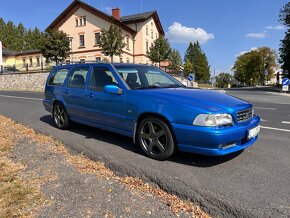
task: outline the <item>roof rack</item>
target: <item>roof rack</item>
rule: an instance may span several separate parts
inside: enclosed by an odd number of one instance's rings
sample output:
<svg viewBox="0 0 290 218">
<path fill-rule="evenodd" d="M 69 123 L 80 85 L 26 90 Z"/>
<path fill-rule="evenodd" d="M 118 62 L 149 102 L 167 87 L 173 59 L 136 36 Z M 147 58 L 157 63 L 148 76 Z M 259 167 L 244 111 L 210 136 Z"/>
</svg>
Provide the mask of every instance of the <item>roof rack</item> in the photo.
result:
<svg viewBox="0 0 290 218">
<path fill-rule="evenodd" d="M 59 65 L 62 65 L 60 66 L 65 65 L 80 64 L 93 63 L 107 63 L 102 61 L 96 60 L 89 60 L 87 61 L 65 61 L 60 63 Z"/>
</svg>

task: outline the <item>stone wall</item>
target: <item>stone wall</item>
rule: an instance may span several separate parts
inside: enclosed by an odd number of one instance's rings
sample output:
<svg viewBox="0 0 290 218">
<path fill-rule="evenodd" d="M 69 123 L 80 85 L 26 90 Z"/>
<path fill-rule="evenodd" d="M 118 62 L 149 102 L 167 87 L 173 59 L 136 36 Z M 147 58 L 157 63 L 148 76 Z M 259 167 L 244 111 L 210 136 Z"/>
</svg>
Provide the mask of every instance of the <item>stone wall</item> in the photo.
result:
<svg viewBox="0 0 290 218">
<path fill-rule="evenodd" d="M 40 91 L 44 91 L 45 85 L 46 80 L 48 76 L 48 72 L 42 72 L 40 73 L 18 73 L 4 74 L 0 74 L 0 89 L 5 90 L 21 90 Z"/>
</svg>

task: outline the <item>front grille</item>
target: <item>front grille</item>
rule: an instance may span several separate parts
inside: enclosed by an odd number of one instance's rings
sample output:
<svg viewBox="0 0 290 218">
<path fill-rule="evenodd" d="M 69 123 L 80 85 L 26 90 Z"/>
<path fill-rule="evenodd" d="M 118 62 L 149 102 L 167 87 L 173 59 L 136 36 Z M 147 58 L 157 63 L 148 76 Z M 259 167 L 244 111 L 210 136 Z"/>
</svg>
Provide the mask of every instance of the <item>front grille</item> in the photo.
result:
<svg viewBox="0 0 290 218">
<path fill-rule="evenodd" d="M 240 111 L 237 112 L 237 116 L 238 122 L 243 122 L 248 120 L 252 118 L 253 116 L 253 111 L 251 107 L 250 109 L 248 109 Z"/>
</svg>

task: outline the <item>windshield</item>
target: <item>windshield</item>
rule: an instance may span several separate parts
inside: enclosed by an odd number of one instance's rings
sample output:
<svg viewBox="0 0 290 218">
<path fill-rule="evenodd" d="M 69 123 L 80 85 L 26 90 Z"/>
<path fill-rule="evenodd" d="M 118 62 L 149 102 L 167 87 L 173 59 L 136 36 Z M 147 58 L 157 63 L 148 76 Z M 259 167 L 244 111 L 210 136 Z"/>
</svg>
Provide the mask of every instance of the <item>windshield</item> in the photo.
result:
<svg viewBox="0 0 290 218">
<path fill-rule="evenodd" d="M 143 89 L 164 88 L 175 88 L 184 87 L 184 85 L 177 80 L 170 76 L 168 74 L 153 66 L 141 66 L 136 65 L 132 66 L 115 66 L 120 75 L 123 79 L 128 85 L 131 89 Z"/>
</svg>

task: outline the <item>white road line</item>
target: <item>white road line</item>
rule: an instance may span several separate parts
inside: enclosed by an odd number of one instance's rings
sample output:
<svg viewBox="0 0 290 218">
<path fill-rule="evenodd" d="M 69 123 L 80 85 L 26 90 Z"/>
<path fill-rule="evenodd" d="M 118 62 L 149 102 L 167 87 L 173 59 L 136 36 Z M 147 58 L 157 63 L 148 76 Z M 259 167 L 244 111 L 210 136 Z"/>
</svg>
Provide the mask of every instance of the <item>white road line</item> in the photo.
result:
<svg viewBox="0 0 290 218">
<path fill-rule="evenodd" d="M 264 129 L 275 130 L 285 132 L 290 132 L 290 130 L 288 129 L 283 129 L 271 127 L 263 126 L 260 127 Z"/>
<path fill-rule="evenodd" d="M 24 97 L 14 96 L 4 95 L 0 95 L 0 97 L 9 98 L 22 99 L 29 100 L 33 100 L 42 101 L 42 99 L 38 98 L 34 98 Z"/>
<path fill-rule="evenodd" d="M 283 121 L 280 123 L 285 124 L 290 124 L 290 121 Z"/>
<path fill-rule="evenodd" d="M 255 107 L 253 108 L 258 109 L 271 110 L 276 110 L 276 108 L 272 108 L 262 107 Z"/>
<path fill-rule="evenodd" d="M 268 120 L 261 119 L 262 122 L 267 122 Z"/>
</svg>

